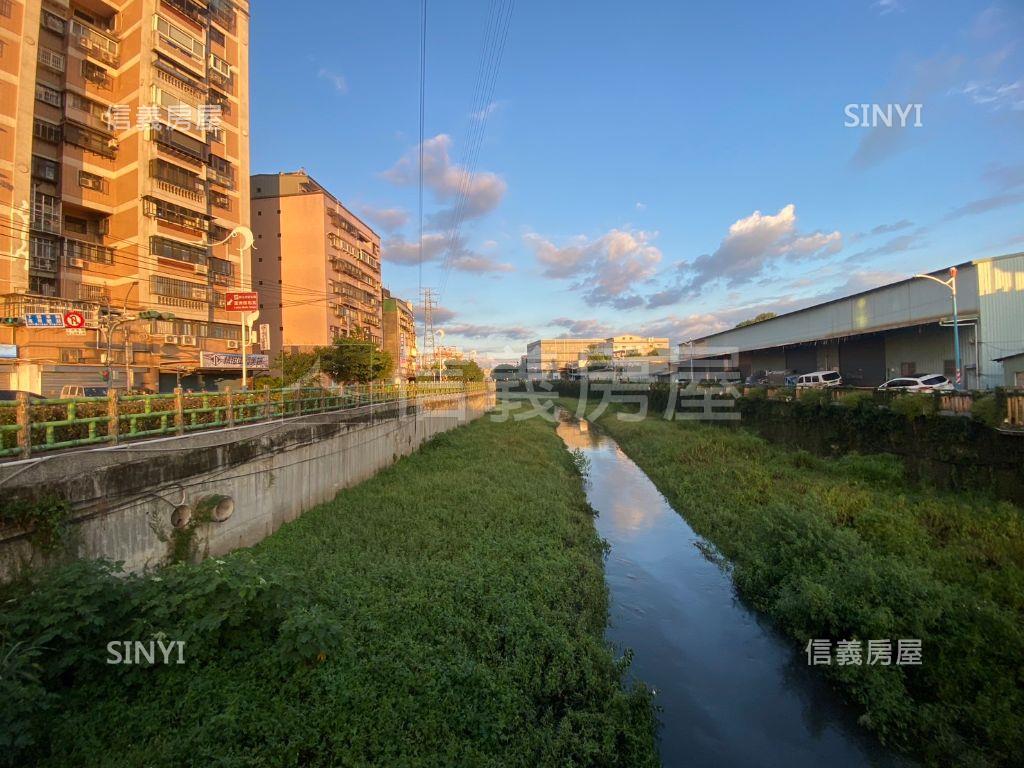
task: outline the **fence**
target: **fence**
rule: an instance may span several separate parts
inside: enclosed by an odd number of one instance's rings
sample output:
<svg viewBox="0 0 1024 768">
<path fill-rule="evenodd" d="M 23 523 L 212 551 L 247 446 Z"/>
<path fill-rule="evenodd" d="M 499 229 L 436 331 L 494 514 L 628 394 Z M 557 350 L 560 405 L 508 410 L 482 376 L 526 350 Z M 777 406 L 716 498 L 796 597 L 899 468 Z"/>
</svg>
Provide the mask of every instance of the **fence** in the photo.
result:
<svg viewBox="0 0 1024 768">
<path fill-rule="evenodd" d="M 373 403 L 415 399 L 432 395 L 467 394 L 486 391 L 486 383 L 440 382 L 423 382 L 414 384 L 390 385 L 377 384 L 330 388 L 290 388 L 235 392 L 229 389 L 216 393 L 185 393 L 179 388 L 173 394 L 151 395 L 122 395 L 114 389 L 105 397 L 39 400 L 31 401 L 22 393 L 18 400 L 0 403 L 0 457 L 29 457 L 35 452 L 103 444 L 227 427 L 290 417 L 339 411 Z"/>
</svg>

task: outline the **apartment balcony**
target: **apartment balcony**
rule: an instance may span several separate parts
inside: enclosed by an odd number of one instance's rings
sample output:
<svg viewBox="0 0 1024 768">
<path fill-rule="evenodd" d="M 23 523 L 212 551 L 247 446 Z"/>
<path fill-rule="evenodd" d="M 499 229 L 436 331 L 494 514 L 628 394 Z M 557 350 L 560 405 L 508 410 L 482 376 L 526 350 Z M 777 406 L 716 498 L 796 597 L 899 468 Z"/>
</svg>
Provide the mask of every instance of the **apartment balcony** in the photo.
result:
<svg viewBox="0 0 1024 768">
<path fill-rule="evenodd" d="M 204 191 L 198 188 L 190 189 L 168 181 L 155 178 L 151 180 L 154 188 L 159 191 L 176 197 L 191 204 L 204 205 L 206 197 Z"/>
<path fill-rule="evenodd" d="M 234 32 L 236 20 L 236 13 L 228 0 L 209 0 L 208 7 L 210 18 L 226 30 L 230 32 Z"/>
<path fill-rule="evenodd" d="M 183 132 L 168 128 L 153 130 L 151 136 L 161 150 L 167 152 L 175 157 L 200 166 L 205 160 L 207 149 L 206 144 Z"/>
<path fill-rule="evenodd" d="M 184 19 L 200 27 L 205 27 L 206 10 L 204 6 L 192 0 L 161 0 L 161 6 L 166 7 Z"/>
<path fill-rule="evenodd" d="M 211 83 L 215 85 L 225 92 L 229 93 L 233 93 L 233 77 L 229 74 L 225 74 L 210 67 L 208 71 L 208 77 Z"/>
<path fill-rule="evenodd" d="M 157 50 L 168 54 L 176 60 L 180 59 L 193 67 L 199 67 L 205 70 L 206 62 L 206 51 L 205 44 L 186 31 L 158 15 L 156 22 L 154 46 Z"/>
<path fill-rule="evenodd" d="M 81 126 L 107 134 L 108 139 L 111 138 L 111 128 L 105 108 L 102 104 L 98 103 L 72 92 L 68 92 L 64 107 L 64 115 L 65 119 Z"/>
<path fill-rule="evenodd" d="M 95 243 L 69 238 L 64 239 L 64 254 L 66 266 L 82 268 L 84 262 L 112 265 L 114 261 L 115 248 Z"/>
<path fill-rule="evenodd" d="M 145 215 L 156 219 L 161 222 L 196 232 L 208 232 L 210 228 L 210 221 L 207 215 L 170 203 L 151 197 L 144 197 L 143 202 L 143 211 Z"/>
<path fill-rule="evenodd" d="M 181 73 L 172 71 L 172 65 L 165 63 L 161 58 L 154 63 L 154 70 L 156 78 L 160 83 L 160 87 L 175 93 L 187 100 L 204 104 L 207 99 L 207 90 L 204 84 L 190 78 Z"/>
<path fill-rule="evenodd" d="M 118 147 L 116 139 L 99 131 L 78 125 L 72 122 L 65 121 L 63 125 L 63 135 L 65 144 L 71 144 L 92 153 L 108 159 L 116 159 Z"/>
<path fill-rule="evenodd" d="M 116 69 L 120 66 L 119 44 L 116 40 L 82 23 L 76 19 L 71 19 L 69 29 L 71 37 L 71 41 L 88 55 Z"/>
<path fill-rule="evenodd" d="M 43 253 L 36 253 L 33 248 L 33 253 L 30 254 L 29 264 L 30 272 L 35 273 L 41 272 L 55 274 L 58 268 L 58 260 L 55 254 Z"/>
<path fill-rule="evenodd" d="M 233 189 L 235 183 L 233 170 L 223 170 L 208 166 L 207 173 L 207 179 L 211 182 L 219 185 L 228 189 Z"/>
</svg>

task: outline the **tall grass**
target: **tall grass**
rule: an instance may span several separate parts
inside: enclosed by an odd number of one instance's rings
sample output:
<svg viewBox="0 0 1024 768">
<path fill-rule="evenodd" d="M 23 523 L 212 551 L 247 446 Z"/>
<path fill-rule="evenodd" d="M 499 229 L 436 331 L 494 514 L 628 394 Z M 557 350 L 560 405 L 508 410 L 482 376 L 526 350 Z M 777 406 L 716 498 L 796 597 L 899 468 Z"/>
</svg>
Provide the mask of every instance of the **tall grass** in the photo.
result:
<svg viewBox="0 0 1024 768">
<path fill-rule="evenodd" d="M 625 766 L 656 766 L 653 707 L 646 689 L 623 689 L 624 668 L 603 641 L 607 604 L 600 542 L 571 459 L 549 426 L 541 421 L 500 423 L 484 419 L 436 438 L 417 453 L 287 525 L 256 547 L 196 566 L 175 565 L 147 578 L 114 577 L 107 568 L 81 563 L 0 594 L 0 659 L 5 694 L 0 729 L 11 763 L 77 766 Z M 105 643 L 113 639 L 145 639 L 156 634 L 186 641 L 184 666 L 123 667 L 106 665 Z"/>
<path fill-rule="evenodd" d="M 864 712 L 860 721 L 887 742 L 916 752 L 930 765 L 1020 766 L 1024 750 L 1024 528 L 1020 508 L 978 495 L 948 493 L 912 487 L 904 481 L 900 460 L 888 455 L 844 457 L 834 461 L 776 447 L 745 431 L 652 418 L 639 422 L 619 421 L 610 410 L 598 422 L 648 475 L 687 521 L 733 562 L 736 588 L 750 604 L 772 617 L 802 650 L 809 638 L 860 639 L 920 638 L 923 642 L 922 666 L 820 666 Z"/>
</svg>

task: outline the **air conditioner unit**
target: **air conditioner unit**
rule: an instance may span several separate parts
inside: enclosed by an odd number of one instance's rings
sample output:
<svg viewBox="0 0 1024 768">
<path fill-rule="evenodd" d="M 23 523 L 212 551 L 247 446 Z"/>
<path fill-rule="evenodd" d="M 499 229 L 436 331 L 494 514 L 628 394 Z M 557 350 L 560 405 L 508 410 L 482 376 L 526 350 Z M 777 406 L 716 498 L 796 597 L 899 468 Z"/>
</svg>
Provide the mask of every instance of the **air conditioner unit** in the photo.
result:
<svg viewBox="0 0 1024 768">
<path fill-rule="evenodd" d="M 207 288 L 192 288 L 192 298 L 196 300 L 200 300 L 205 301 L 208 297 Z"/>
<path fill-rule="evenodd" d="M 169 344 L 177 345 L 179 342 L 179 337 L 176 335 L 164 335 L 164 343 Z"/>
<path fill-rule="evenodd" d="M 183 346 L 197 346 L 197 340 L 195 336 L 180 336 L 180 344 Z"/>
<path fill-rule="evenodd" d="M 74 268 L 81 269 L 85 268 L 85 263 L 83 259 L 77 258 L 69 258 L 66 260 L 67 266 Z"/>
<path fill-rule="evenodd" d="M 227 348 L 230 349 L 236 349 L 236 350 L 240 348 L 240 341 L 236 340 L 227 340 Z"/>
<path fill-rule="evenodd" d="M 208 265 L 202 264 L 194 264 L 194 270 L 195 274 L 202 275 L 206 275 L 209 273 L 209 269 Z"/>
</svg>

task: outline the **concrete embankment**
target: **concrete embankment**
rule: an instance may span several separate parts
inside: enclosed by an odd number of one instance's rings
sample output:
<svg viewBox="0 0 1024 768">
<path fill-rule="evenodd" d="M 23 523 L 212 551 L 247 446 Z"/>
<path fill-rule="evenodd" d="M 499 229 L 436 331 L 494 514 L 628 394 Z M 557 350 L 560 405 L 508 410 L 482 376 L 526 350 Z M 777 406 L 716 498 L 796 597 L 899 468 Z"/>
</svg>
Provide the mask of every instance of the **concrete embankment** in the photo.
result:
<svg viewBox="0 0 1024 768">
<path fill-rule="evenodd" d="M 168 562 L 173 556 L 206 557 L 256 543 L 309 508 L 370 477 L 434 436 L 475 419 L 495 405 L 493 389 L 479 393 L 434 396 L 209 432 L 100 449 L 59 454 L 0 466 L 0 492 L 9 499 L 55 496 L 68 501 L 73 509 L 70 526 L 59 552 L 43 553 L 33 542 L 30 532 L 12 525 L 0 526 L 0 578 L 7 579 L 23 568 L 70 556 L 124 561 L 126 570 L 134 571 Z"/>
</svg>

